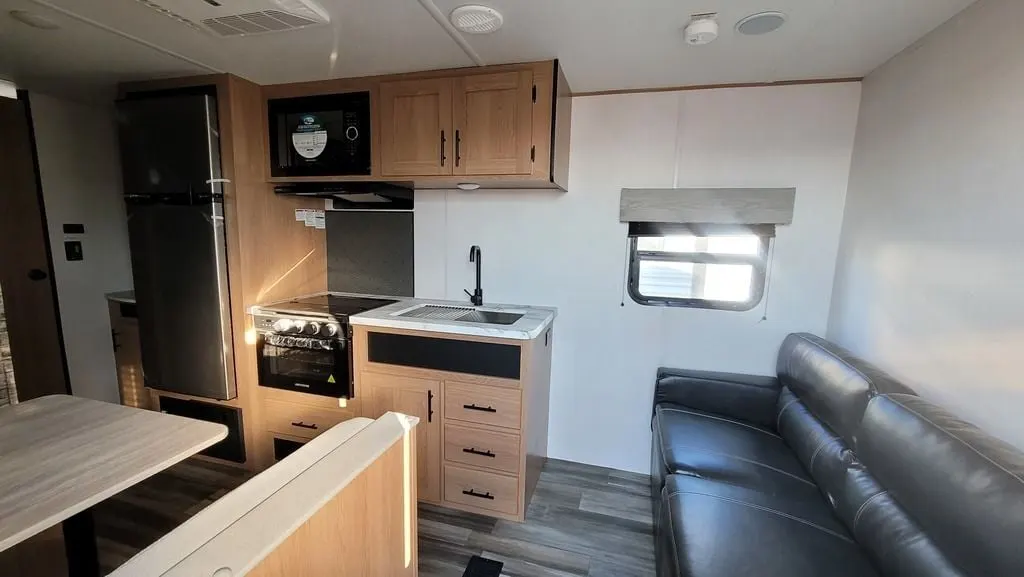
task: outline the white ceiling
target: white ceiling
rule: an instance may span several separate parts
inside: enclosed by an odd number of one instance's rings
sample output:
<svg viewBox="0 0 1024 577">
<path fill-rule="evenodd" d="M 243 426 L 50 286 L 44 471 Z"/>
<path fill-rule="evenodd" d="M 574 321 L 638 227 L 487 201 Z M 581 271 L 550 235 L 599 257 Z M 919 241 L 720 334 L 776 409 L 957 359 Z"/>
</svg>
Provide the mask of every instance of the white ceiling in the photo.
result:
<svg viewBox="0 0 1024 577">
<path fill-rule="evenodd" d="M 967 6 L 974 0 L 481 0 L 505 14 L 505 26 L 492 36 L 465 36 L 470 46 L 486 64 L 560 58 L 574 92 L 638 88 L 863 76 Z M 331 15 L 330 25 L 285 32 L 225 38 L 192 29 L 132 0 L 0 0 L 0 75 L 26 85 L 82 92 L 108 90 L 116 81 L 224 71 L 266 84 L 474 65 L 473 61 L 416 0 L 320 0 Z M 681 33 L 691 14 L 718 11 L 722 34 L 715 43 L 700 47 L 687 46 Z M 785 27 L 761 38 L 740 36 L 732 28 L 741 17 L 763 10 L 781 10 L 790 17 Z M 55 20 L 62 28 L 54 31 L 35 30 L 8 18 L 8 10 L 28 10 Z M 446 14 L 470 0 L 422 0 Z M 250 0 L 220 0 L 226 7 L 235 2 L 242 13 Z"/>
</svg>

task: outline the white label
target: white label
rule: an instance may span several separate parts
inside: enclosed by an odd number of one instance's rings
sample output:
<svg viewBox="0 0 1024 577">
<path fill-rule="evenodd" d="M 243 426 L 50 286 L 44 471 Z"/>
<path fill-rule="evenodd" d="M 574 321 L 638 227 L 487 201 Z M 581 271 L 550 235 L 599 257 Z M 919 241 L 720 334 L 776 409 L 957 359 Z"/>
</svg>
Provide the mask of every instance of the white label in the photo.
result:
<svg viewBox="0 0 1024 577">
<path fill-rule="evenodd" d="M 305 217 L 304 221 L 306 227 L 311 227 L 315 226 L 316 213 L 317 211 L 313 209 L 307 209 L 305 212 Z"/>
<path fill-rule="evenodd" d="M 293 147 L 298 154 L 304 158 L 311 160 L 316 158 L 321 155 L 325 148 L 327 143 L 327 132 L 325 128 L 319 121 L 316 116 L 307 114 L 303 116 L 300 123 L 294 130 L 292 136 L 292 141 Z"/>
<path fill-rule="evenodd" d="M 295 221 L 300 222 L 304 222 L 305 220 L 305 214 L 307 210 L 308 209 L 295 209 Z"/>
<path fill-rule="evenodd" d="M 325 211 L 319 210 L 315 212 L 314 225 L 316 229 L 320 229 L 322 230 L 326 228 L 325 215 Z"/>
</svg>

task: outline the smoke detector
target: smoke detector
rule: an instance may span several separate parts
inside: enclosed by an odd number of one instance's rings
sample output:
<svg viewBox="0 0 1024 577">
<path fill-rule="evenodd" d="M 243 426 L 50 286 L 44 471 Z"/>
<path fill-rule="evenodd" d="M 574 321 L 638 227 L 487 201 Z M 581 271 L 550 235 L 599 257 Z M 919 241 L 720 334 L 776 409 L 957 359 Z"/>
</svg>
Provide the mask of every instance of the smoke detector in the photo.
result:
<svg viewBox="0 0 1024 577">
<path fill-rule="evenodd" d="M 487 34 L 492 33 L 500 29 L 503 23 L 503 17 L 500 12 L 487 6 L 477 5 L 465 5 L 454 9 L 449 16 L 451 22 L 455 28 L 462 32 L 472 34 Z"/>
<path fill-rule="evenodd" d="M 329 12 L 313 0 L 246 0 L 243 6 L 224 0 L 135 0 L 138 2 L 179 22 L 195 29 L 209 31 L 221 36 L 241 36 L 298 29 L 328 23 L 330 19 Z"/>
<path fill-rule="evenodd" d="M 772 32 L 781 28 L 786 21 L 786 16 L 784 13 L 775 11 L 767 11 L 754 14 L 741 19 L 736 25 L 736 30 L 741 34 L 753 36 L 766 34 Z"/>
<path fill-rule="evenodd" d="M 691 20 L 684 30 L 687 43 L 695 46 L 708 44 L 717 39 L 719 32 L 719 26 L 717 20 L 718 13 L 707 13 L 705 14 L 696 14 L 691 16 Z"/>
</svg>

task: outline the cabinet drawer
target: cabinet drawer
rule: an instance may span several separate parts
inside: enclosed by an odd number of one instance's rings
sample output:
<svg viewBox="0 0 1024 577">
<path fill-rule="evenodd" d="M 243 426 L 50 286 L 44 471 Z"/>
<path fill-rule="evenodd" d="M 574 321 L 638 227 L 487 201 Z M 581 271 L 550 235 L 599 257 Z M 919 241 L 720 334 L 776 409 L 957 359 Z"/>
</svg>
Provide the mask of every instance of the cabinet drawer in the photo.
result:
<svg viewBox="0 0 1024 577">
<path fill-rule="evenodd" d="M 480 385 L 470 385 L 447 381 L 445 385 L 445 418 L 519 430 L 521 426 L 521 391 Z"/>
<path fill-rule="evenodd" d="M 354 414 L 350 412 L 269 400 L 265 400 L 267 429 L 271 431 L 303 438 L 312 439 L 340 422 L 353 418 Z"/>
<path fill-rule="evenodd" d="M 518 514 L 518 478 L 501 474 L 472 470 L 446 464 L 444 470 L 445 474 L 444 483 L 446 501 L 513 515 Z"/>
<path fill-rule="evenodd" d="M 449 424 L 445 428 L 445 459 L 449 461 L 500 470 L 515 474 L 520 472 L 520 436 L 516 434 L 502 433 L 470 428 Z"/>
</svg>

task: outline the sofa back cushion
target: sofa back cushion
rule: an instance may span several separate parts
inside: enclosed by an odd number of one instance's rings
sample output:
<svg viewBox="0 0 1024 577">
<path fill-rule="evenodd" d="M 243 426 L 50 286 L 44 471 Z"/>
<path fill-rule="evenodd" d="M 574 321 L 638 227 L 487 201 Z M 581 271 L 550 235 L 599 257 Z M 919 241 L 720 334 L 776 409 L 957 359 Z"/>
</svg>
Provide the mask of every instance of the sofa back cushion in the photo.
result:
<svg viewBox="0 0 1024 577">
<path fill-rule="evenodd" d="M 840 347 L 811 334 L 799 333 L 787 336 L 780 350 L 777 363 L 777 372 L 781 385 L 789 389 L 819 419 L 849 444 L 853 443 L 853 437 L 870 396 L 876 392 L 912 393 L 912 391 L 880 370 L 859 359 Z"/>
<path fill-rule="evenodd" d="M 951 563 L 965 574 L 980 577 L 1018 577 L 1024 574 L 1024 454 L 984 433 L 940 408 L 912 395 L 892 394 L 873 397 L 867 406 L 853 446 L 857 457 L 883 488 L 878 497 L 862 505 L 861 521 L 880 527 L 878 518 L 892 527 L 894 521 L 918 526 L 924 534 L 918 535 L 904 529 L 902 537 L 908 544 L 923 539 L 933 542 Z M 863 520 L 865 514 L 876 519 Z M 902 555 L 897 549 L 889 554 Z M 887 501 L 888 509 L 880 508 Z"/>
</svg>

